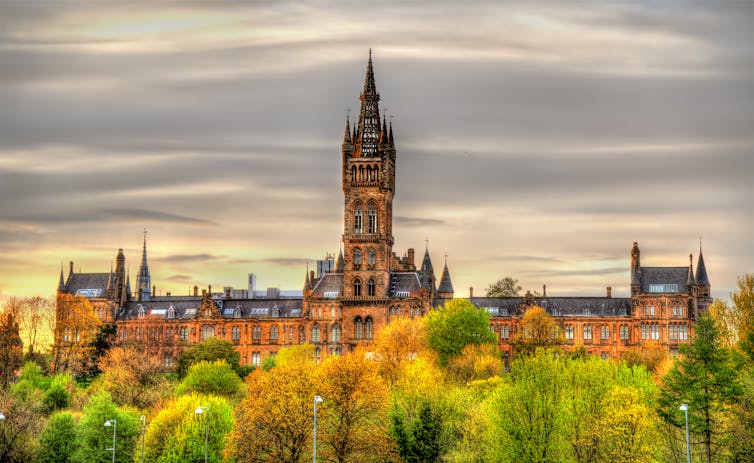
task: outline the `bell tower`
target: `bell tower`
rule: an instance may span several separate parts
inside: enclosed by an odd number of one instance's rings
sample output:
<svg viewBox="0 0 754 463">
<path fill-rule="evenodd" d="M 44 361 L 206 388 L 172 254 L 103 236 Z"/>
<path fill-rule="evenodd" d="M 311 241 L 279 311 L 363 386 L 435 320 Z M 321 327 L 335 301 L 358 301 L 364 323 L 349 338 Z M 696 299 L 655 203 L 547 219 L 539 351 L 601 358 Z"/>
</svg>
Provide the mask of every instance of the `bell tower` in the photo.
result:
<svg viewBox="0 0 754 463">
<path fill-rule="evenodd" d="M 358 119 L 353 125 L 347 117 L 342 147 L 342 184 L 344 195 L 344 231 L 343 235 L 344 255 L 343 271 L 344 275 L 343 296 L 348 297 L 387 297 L 389 292 L 390 274 L 390 265 L 394 240 L 392 233 L 392 205 L 395 192 L 395 165 L 396 153 L 393 140 L 392 125 L 388 126 L 385 117 L 380 118 L 379 105 L 380 97 L 376 90 L 370 49 L 363 90 L 360 95 L 361 107 Z"/>
</svg>

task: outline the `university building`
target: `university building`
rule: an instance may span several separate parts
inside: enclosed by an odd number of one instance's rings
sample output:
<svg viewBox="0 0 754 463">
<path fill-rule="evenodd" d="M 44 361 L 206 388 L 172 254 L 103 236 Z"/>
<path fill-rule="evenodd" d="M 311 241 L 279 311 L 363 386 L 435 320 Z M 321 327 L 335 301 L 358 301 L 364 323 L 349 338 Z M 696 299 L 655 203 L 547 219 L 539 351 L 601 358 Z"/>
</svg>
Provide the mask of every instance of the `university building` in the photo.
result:
<svg viewBox="0 0 754 463">
<path fill-rule="evenodd" d="M 264 358 L 289 345 L 314 343 L 317 358 L 353 350 L 358 346 L 368 346 L 382 327 L 397 317 L 420 317 L 455 295 L 446 262 L 438 282 L 427 247 L 419 264 L 412 248 L 400 258 L 393 248 L 393 202 L 396 190 L 396 148 L 392 127 L 381 114 L 370 52 L 363 89 L 360 94 L 361 108 L 357 121 L 346 120 L 341 148 L 344 203 L 343 246 L 337 258 L 329 256 L 318 262 L 317 271 L 306 272 L 301 291 L 256 290 L 252 274 L 248 289 L 225 288 L 221 292 L 193 287 L 193 294 L 182 296 L 158 296 L 151 282 L 145 233 L 139 273 L 133 291 L 122 249 L 117 252 L 115 268 L 103 273 L 76 273 L 71 262 L 67 276 L 61 268 L 58 290 L 57 319 L 66 318 L 66 307 L 60 296 L 67 294 L 87 297 L 101 321 L 117 325 L 116 343 L 144 345 L 164 359 L 165 365 L 170 367 L 183 349 L 211 337 L 225 338 L 237 347 L 243 364 L 259 365 Z M 689 266 L 667 267 L 641 267 L 639 245 L 634 242 L 630 252 L 631 297 L 613 299 L 609 286 L 602 297 L 548 297 L 545 290 L 541 296 L 490 298 L 469 296 L 472 303 L 488 311 L 501 350 L 509 353 L 522 316 L 533 306 L 541 306 L 556 319 L 567 345 L 583 345 L 592 354 L 617 358 L 624 350 L 650 342 L 660 343 L 672 350 L 689 339 L 692 323 L 711 303 L 710 286 L 701 250 L 694 270 L 690 255 Z M 55 348 L 70 342 L 78 333 L 56 332 Z"/>
</svg>

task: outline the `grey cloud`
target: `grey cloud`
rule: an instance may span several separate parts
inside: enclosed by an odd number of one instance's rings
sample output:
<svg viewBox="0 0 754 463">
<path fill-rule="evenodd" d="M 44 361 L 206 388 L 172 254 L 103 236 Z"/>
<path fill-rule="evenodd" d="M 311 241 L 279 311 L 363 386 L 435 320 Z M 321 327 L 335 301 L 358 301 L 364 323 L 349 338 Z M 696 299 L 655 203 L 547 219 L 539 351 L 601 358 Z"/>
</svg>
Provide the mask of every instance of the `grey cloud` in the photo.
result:
<svg viewBox="0 0 754 463">
<path fill-rule="evenodd" d="M 307 262 L 311 262 L 313 259 L 305 258 L 285 258 L 281 257 L 279 258 L 249 259 L 237 259 L 229 261 L 229 263 L 234 264 L 238 264 L 261 263 L 269 264 L 292 267 L 304 266 Z"/>
<path fill-rule="evenodd" d="M 569 276 L 602 276 L 609 275 L 626 274 L 628 271 L 627 267 L 609 267 L 609 268 L 582 270 L 543 270 L 523 272 L 527 277 L 547 277 L 554 276 L 552 277 Z"/>
<path fill-rule="evenodd" d="M 177 263 L 204 263 L 216 261 L 221 259 L 224 257 L 205 253 L 200 254 L 177 254 L 158 257 L 155 260 L 159 262 L 176 264 Z"/>
<path fill-rule="evenodd" d="M 178 283 L 191 283 L 194 281 L 190 275 L 186 275 L 179 274 L 175 275 L 172 275 L 164 279 L 167 281 Z"/>
<path fill-rule="evenodd" d="M 493 260 L 511 261 L 522 262 L 538 262 L 555 263 L 559 263 L 563 261 L 557 258 L 544 256 L 517 255 L 507 255 L 493 258 Z"/>
<path fill-rule="evenodd" d="M 425 218 L 415 217 L 395 216 L 394 219 L 395 223 L 403 226 L 414 227 L 436 226 L 440 226 L 447 225 L 445 221 L 439 219 Z"/>
</svg>

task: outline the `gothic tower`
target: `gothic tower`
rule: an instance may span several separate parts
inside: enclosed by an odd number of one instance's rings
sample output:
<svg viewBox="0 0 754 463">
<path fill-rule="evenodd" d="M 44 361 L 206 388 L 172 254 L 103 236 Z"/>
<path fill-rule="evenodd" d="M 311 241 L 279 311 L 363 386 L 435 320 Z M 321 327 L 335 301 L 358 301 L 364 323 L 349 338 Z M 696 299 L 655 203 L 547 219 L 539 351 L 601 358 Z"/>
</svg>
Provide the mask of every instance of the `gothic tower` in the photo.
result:
<svg viewBox="0 0 754 463">
<path fill-rule="evenodd" d="M 146 239 L 147 231 L 144 229 L 143 253 L 138 279 L 138 298 L 139 302 L 151 300 L 151 279 L 147 262 L 147 252 Z"/>
<path fill-rule="evenodd" d="M 380 97 L 376 90 L 370 49 L 363 91 L 360 96 L 361 106 L 359 117 L 352 128 L 347 117 L 342 149 L 343 166 L 342 175 L 342 184 L 344 195 L 344 231 L 343 236 L 344 254 L 343 271 L 344 275 L 343 297 L 387 297 L 389 292 L 391 255 L 394 241 L 392 233 L 392 205 L 395 192 L 395 165 L 396 153 L 393 141 L 392 125 L 388 126 L 384 117 L 380 121 L 379 104 Z"/>
</svg>

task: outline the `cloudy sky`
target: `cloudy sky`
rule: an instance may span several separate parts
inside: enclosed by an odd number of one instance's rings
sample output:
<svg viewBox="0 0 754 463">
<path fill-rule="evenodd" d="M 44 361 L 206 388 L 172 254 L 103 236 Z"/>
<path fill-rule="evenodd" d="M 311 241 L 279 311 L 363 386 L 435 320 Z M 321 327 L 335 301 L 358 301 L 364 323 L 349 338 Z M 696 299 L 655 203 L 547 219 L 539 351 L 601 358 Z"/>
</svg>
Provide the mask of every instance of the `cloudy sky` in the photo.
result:
<svg viewBox="0 0 754 463">
<path fill-rule="evenodd" d="M 119 247 L 124 247 L 132 277 L 138 270 L 143 228 L 149 229 L 150 270 L 160 293 L 185 294 L 193 284 L 245 287 L 247 272 L 257 273 L 258 286 L 300 289 L 308 262 L 337 251 L 342 228 L 343 201 L 340 179 L 340 144 L 347 110 L 357 113 L 368 49 L 373 48 L 376 80 L 384 111 L 393 118 L 398 154 L 394 233 L 399 256 L 413 246 L 421 256 L 427 237 L 435 268 L 441 268 L 446 253 L 457 295 L 467 295 L 470 285 L 479 293 L 493 280 L 510 274 L 532 291 L 546 284 L 550 295 L 601 295 L 609 284 L 616 295 L 627 296 L 629 249 L 638 240 L 644 265 L 687 265 L 689 252 L 697 256 L 700 235 L 715 297 L 726 297 L 740 274 L 754 271 L 754 46 L 754 5 L 750 2 L 475 2 L 373 2 L 355 7 L 336 1 L 288 2 L 74 2 L 32 0 L 0 2 L 0 286 L 0 297 L 54 293 L 61 262 L 72 260 L 84 272 L 106 272 Z"/>
</svg>

